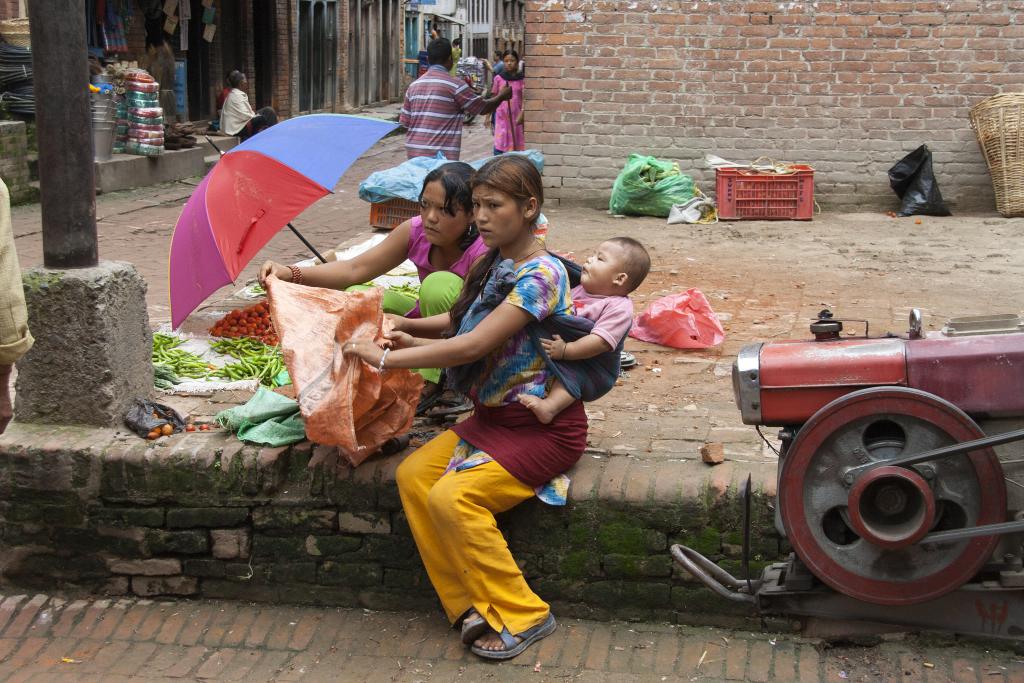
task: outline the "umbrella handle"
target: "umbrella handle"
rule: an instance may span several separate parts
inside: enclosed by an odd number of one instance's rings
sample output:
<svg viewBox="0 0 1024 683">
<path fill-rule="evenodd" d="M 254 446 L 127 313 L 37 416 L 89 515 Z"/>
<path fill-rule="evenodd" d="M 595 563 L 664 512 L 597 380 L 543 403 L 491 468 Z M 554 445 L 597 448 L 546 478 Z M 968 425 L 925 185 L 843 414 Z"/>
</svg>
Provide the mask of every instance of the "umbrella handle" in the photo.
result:
<svg viewBox="0 0 1024 683">
<path fill-rule="evenodd" d="M 313 245 L 289 222 L 287 226 L 322 263 L 327 263 L 327 261 Z"/>
<path fill-rule="evenodd" d="M 221 157 L 225 154 L 213 141 L 208 135 L 204 135 L 204 137 L 207 141 L 218 153 Z"/>
</svg>

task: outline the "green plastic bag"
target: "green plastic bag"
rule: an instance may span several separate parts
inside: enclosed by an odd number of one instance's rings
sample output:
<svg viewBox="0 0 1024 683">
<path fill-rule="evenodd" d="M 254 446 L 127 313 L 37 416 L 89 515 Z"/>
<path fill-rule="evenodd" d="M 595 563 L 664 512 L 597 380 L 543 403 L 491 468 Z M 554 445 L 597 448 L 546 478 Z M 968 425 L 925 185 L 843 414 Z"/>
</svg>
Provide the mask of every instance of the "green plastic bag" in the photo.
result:
<svg viewBox="0 0 1024 683">
<path fill-rule="evenodd" d="M 661 161 L 655 157 L 635 154 L 630 155 L 623 170 L 615 180 L 609 204 L 610 213 L 621 215 L 643 215 L 661 217 L 669 217 L 671 206 L 687 202 L 694 197 L 694 184 L 692 178 L 681 173 L 677 162 Z"/>
<path fill-rule="evenodd" d="M 218 413 L 215 418 L 218 424 L 236 433 L 240 440 L 274 447 L 288 445 L 305 440 L 305 428 L 297 402 L 261 386 L 257 392 L 247 403 Z"/>
</svg>

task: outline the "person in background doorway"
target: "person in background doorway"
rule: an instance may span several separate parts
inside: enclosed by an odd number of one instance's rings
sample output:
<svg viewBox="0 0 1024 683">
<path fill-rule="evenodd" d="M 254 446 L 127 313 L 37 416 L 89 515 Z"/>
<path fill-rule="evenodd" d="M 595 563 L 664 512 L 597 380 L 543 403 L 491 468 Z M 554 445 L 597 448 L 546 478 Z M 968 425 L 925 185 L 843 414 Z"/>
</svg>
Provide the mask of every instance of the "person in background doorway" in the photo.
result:
<svg viewBox="0 0 1024 683">
<path fill-rule="evenodd" d="M 248 97 L 244 89 L 247 83 L 245 75 L 237 70 L 233 70 L 227 77 L 227 84 L 230 89 L 228 94 L 224 101 L 220 116 L 220 131 L 227 135 L 237 135 L 242 142 L 265 129 L 277 123 L 277 115 L 273 108 L 269 107 L 261 108 L 258 112 L 254 111 L 249 103 Z"/>
<path fill-rule="evenodd" d="M 430 42 L 427 49 L 429 69 L 408 87 L 400 113 L 399 122 L 407 131 L 405 143 L 408 158 L 423 156 L 433 157 L 440 151 L 448 160 L 458 160 L 461 154 L 462 128 L 466 114 L 488 114 L 513 95 L 511 88 L 502 88 L 493 98 L 483 99 L 464 81 L 451 76 L 452 58 L 451 45 L 447 39 L 440 38 Z"/>
<path fill-rule="evenodd" d="M 216 99 L 216 109 L 218 118 L 219 118 L 227 98 L 230 93 L 232 88 L 229 84 L 230 80 L 230 72 L 224 77 L 223 86 Z"/>
<path fill-rule="evenodd" d="M 175 92 L 176 78 L 176 63 L 174 54 L 166 39 L 163 29 L 163 20 L 147 21 L 146 28 L 146 52 L 139 65 L 148 72 L 160 84 L 159 102 L 164 112 L 165 120 L 172 121 L 176 119 L 176 96 Z"/>
<path fill-rule="evenodd" d="M 18 360 L 32 347 L 34 340 L 28 328 L 27 313 L 20 267 L 15 245 L 10 213 L 10 200 L 7 186 L 0 179 L 0 433 L 4 432 L 14 414 L 10 394 L 10 379 L 14 363 Z"/>
<path fill-rule="evenodd" d="M 462 56 L 461 37 L 457 37 L 452 42 L 452 65 L 449 71 L 450 75 L 457 76 L 457 66 L 459 61 Z"/>
<path fill-rule="evenodd" d="M 520 151 L 525 150 L 523 95 L 525 80 L 519 72 L 519 56 L 517 52 L 509 50 L 502 55 L 503 69 L 501 74 L 495 75 L 492 87 L 494 91 L 508 87 L 512 89 L 512 97 L 496 109 L 493 123 L 494 135 L 494 154 L 498 155 L 509 151 Z"/>
</svg>

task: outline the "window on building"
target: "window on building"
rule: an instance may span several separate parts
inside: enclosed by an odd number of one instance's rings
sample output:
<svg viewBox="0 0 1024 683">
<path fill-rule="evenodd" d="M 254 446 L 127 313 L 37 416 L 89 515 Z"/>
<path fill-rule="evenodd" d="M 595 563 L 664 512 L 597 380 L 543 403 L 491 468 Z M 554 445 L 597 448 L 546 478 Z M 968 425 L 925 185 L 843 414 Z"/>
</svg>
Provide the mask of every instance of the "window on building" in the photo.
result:
<svg viewBox="0 0 1024 683">
<path fill-rule="evenodd" d="M 298 4 L 299 62 L 299 109 L 306 112 L 333 108 L 336 90 L 336 66 L 337 44 L 336 40 L 337 10 L 336 0 L 300 0 Z"/>
</svg>

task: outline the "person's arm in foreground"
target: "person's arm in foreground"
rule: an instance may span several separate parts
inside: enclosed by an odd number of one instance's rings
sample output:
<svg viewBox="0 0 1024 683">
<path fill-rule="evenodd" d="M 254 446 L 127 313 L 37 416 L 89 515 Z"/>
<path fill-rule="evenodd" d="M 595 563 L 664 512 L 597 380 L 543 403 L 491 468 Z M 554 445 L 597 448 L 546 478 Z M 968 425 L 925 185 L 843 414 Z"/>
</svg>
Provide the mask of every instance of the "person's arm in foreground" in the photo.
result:
<svg viewBox="0 0 1024 683">
<path fill-rule="evenodd" d="M 446 312 L 425 318 L 408 318 L 387 313 L 387 317 L 391 322 L 395 333 L 404 333 L 411 338 L 420 338 L 415 343 L 416 345 L 433 342 L 441 338 L 450 325 L 451 318 L 449 313 Z M 415 344 L 411 343 L 398 343 L 396 347 L 401 348 Z"/>
<path fill-rule="evenodd" d="M 492 351 L 525 327 L 533 318 L 527 311 L 511 304 L 502 303 L 468 333 L 431 343 L 389 351 L 384 364 L 385 369 L 394 368 L 451 367 L 474 362 Z M 374 367 L 379 367 L 385 350 L 368 340 L 347 341 L 343 350 L 346 355 L 355 355 Z"/>
<path fill-rule="evenodd" d="M 20 267 L 16 250 L 10 214 L 9 194 L 6 185 L 0 180 L 0 433 L 3 433 L 13 416 L 9 385 L 13 364 L 30 349 L 34 341 L 28 329 L 26 308 Z"/>
<path fill-rule="evenodd" d="M 486 115 L 495 111 L 500 104 L 512 98 L 512 88 L 505 84 L 493 97 L 482 99 L 483 106 L 475 113 L 479 115 Z M 480 99 L 479 96 L 475 96 L 476 99 Z M 463 105 L 465 111 L 468 108 Z"/>
<path fill-rule="evenodd" d="M 352 259 L 345 261 L 336 261 L 300 269 L 303 285 L 343 290 L 352 285 L 363 284 L 390 271 L 407 259 L 411 222 L 407 220 L 396 228 L 379 244 Z M 258 277 L 261 284 L 265 286 L 265 280 L 271 273 L 283 281 L 292 281 L 291 268 L 268 260 L 261 268 Z"/>
</svg>

